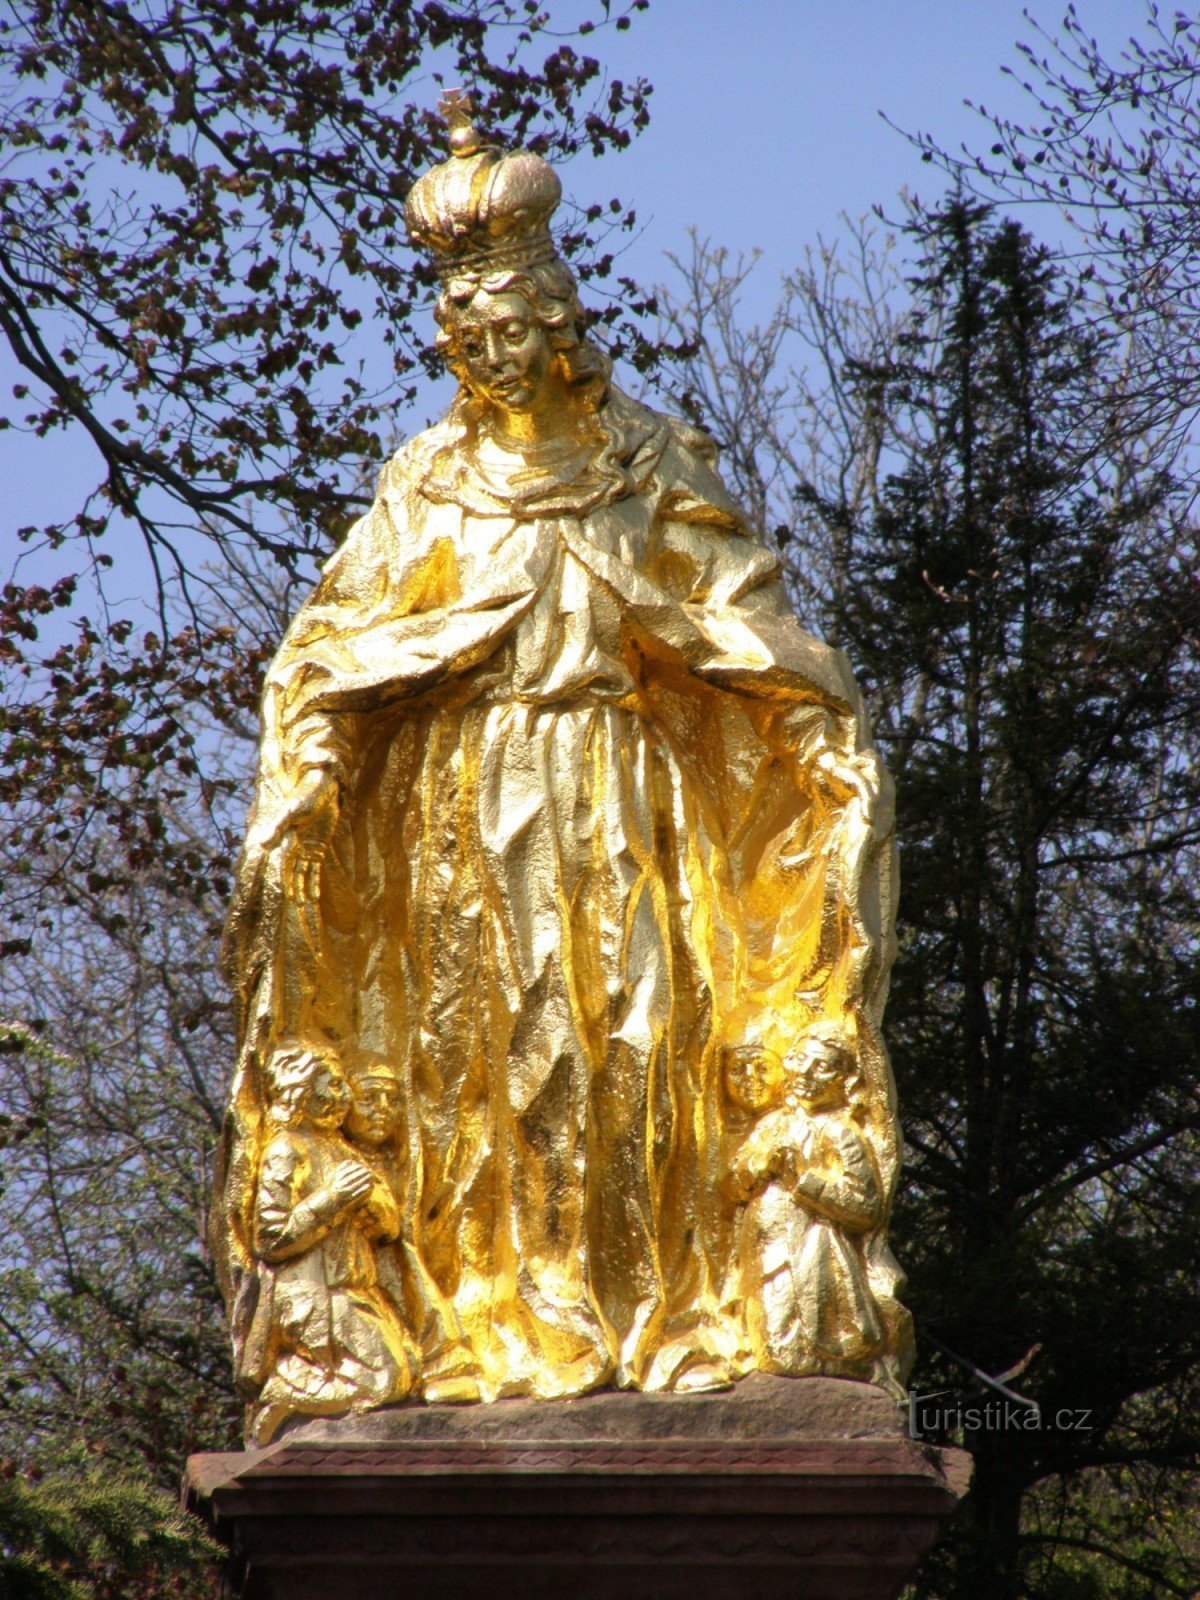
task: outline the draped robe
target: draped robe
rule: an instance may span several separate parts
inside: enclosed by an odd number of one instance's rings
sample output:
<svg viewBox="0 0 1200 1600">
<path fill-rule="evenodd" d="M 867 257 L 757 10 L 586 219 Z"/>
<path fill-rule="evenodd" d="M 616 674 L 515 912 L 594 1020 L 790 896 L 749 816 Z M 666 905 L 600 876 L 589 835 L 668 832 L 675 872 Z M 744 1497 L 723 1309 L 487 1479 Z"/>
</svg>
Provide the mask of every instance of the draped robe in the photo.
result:
<svg viewBox="0 0 1200 1600">
<path fill-rule="evenodd" d="M 721 1081 L 722 1048 L 754 1041 L 784 1051 L 811 1020 L 837 1015 L 852 1022 L 870 1097 L 865 1130 L 889 1200 L 897 1165 L 894 1098 L 878 1027 L 891 951 L 894 884 L 890 798 L 845 657 L 803 632 L 790 611 L 774 557 L 753 538 L 718 478 L 704 437 L 611 391 L 592 440 L 518 455 L 473 434 L 461 408 L 400 450 L 383 471 L 373 509 L 354 527 L 291 626 L 267 678 L 260 771 L 227 937 L 242 1047 L 226 1139 L 216 1240 L 237 1330 L 250 1319 L 248 1209 L 262 1134 L 261 1063 L 280 1036 L 299 1032 L 385 1055 L 404 1084 L 401 1265 L 405 1314 L 431 1374 L 468 1366 L 484 1395 L 569 1395 L 607 1384 L 663 1390 L 742 1374 L 754 1365 L 736 1270 L 736 1222 L 725 1179 L 736 1136 Z M 287 824 L 307 783 L 336 781 L 341 807 L 313 905 L 297 904 L 286 888 Z M 874 1294 L 893 1320 L 892 1361 L 905 1336 L 893 1295 L 898 1276 L 879 1227 L 862 1244 Z"/>
</svg>

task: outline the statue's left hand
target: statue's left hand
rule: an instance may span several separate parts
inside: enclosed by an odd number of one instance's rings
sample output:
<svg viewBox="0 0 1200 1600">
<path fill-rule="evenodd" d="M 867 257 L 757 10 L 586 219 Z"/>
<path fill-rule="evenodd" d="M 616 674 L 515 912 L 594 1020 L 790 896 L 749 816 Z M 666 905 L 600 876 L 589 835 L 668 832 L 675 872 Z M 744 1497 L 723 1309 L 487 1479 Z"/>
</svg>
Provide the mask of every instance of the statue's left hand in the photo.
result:
<svg viewBox="0 0 1200 1600">
<path fill-rule="evenodd" d="M 872 757 L 861 755 L 855 759 L 847 759 L 830 748 L 819 755 L 815 764 L 816 774 L 840 801 L 857 799 L 861 804 L 865 816 L 869 819 L 877 809 L 878 785 Z"/>
</svg>

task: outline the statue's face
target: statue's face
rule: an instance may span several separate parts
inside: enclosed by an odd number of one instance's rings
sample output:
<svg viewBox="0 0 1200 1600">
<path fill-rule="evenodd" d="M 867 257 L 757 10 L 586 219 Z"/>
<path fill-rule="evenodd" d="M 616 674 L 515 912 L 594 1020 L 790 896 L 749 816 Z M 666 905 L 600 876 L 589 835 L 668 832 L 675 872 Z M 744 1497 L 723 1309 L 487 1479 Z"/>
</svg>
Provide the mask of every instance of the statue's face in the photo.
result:
<svg viewBox="0 0 1200 1600">
<path fill-rule="evenodd" d="M 323 1128 L 336 1128 L 341 1124 L 350 1105 L 350 1090 L 342 1074 L 331 1063 L 321 1062 L 315 1068 L 308 1084 L 304 1100 L 304 1108 L 310 1120 L 316 1125 Z"/>
<path fill-rule="evenodd" d="M 351 1104 L 345 1120 L 345 1130 L 359 1144 L 378 1146 L 394 1135 L 399 1123 L 401 1106 L 399 1087 L 393 1078 L 368 1077 L 351 1085 Z"/>
<path fill-rule="evenodd" d="M 511 292 L 492 294 L 481 290 L 457 316 L 458 345 L 471 391 L 501 410 L 518 413 L 531 410 L 543 393 L 553 368 L 554 352 L 547 330 L 535 319 L 532 309 L 522 295 Z"/>
<path fill-rule="evenodd" d="M 758 1115 L 779 1101 L 782 1082 L 782 1062 L 777 1054 L 757 1046 L 742 1046 L 728 1049 L 725 1053 L 725 1082 L 728 1096 L 739 1109 Z"/>
<path fill-rule="evenodd" d="M 807 1040 L 794 1066 L 796 1086 L 802 1102 L 812 1110 L 839 1103 L 844 1097 L 844 1076 L 845 1064 L 839 1051 L 824 1040 L 814 1037 Z"/>
</svg>

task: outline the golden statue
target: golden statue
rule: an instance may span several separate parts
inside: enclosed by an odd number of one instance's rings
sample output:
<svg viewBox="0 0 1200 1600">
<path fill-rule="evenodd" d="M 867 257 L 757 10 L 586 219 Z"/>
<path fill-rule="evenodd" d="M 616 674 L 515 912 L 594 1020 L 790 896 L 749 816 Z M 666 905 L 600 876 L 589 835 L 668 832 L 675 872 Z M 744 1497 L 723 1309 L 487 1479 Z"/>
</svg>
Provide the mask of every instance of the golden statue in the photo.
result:
<svg viewBox="0 0 1200 1600">
<path fill-rule="evenodd" d="M 884 1233 L 900 1154 L 893 1086 L 879 1028 L 893 946 L 894 876 L 890 795 L 845 658 L 798 627 L 773 556 L 755 539 L 718 477 L 711 440 L 616 390 L 606 357 L 586 338 L 576 285 L 549 232 L 561 184 L 544 160 L 483 143 L 456 95 L 447 104 L 452 156 L 416 182 L 405 213 L 413 242 L 433 253 L 440 279 L 437 345 L 461 387 L 444 421 L 406 443 L 382 471 L 373 508 L 351 531 L 289 629 L 267 678 L 260 768 L 226 941 L 241 1043 L 213 1220 L 252 1436 L 265 1441 L 286 1416 L 360 1410 L 401 1400 L 557 1399 L 605 1386 L 681 1393 L 726 1387 L 753 1369 L 861 1377 L 900 1391 L 911 1335 Z"/>
</svg>

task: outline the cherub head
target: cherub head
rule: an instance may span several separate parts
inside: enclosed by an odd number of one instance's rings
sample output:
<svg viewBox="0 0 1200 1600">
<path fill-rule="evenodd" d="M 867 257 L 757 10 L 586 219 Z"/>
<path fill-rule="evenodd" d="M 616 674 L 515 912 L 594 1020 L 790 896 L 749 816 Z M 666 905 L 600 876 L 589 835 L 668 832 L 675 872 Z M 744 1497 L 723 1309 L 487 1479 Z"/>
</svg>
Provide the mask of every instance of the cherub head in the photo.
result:
<svg viewBox="0 0 1200 1600">
<path fill-rule="evenodd" d="M 340 1126 L 350 1104 L 350 1091 L 336 1053 L 331 1046 L 293 1038 L 278 1044 L 267 1061 L 265 1075 L 271 1115 L 274 1120 L 289 1125 L 304 1123 L 323 1129 L 334 1129 Z"/>
<path fill-rule="evenodd" d="M 345 1119 L 345 1131 L 358 1145 L 376 1147 L 384 1144 L 396 1133 L 400 1120 L 402 1107 L 400 1086 L 394 1068 L 381 1056 L 363 1054 L 354 1059 L 349 1066 L 348 1075 L 351 1103 Z"/>
<path fill-rule="evenodd" d="M 784 1081 L 783 1059 L 775 1052 L 756 1044 L 727 1047 L 723 1056 L 725 1089 L 730 1100 L 739 1110 L 754 1115 L 759 1115 L 781 1100 Z"/>
<path fill-rule="evenodd" d="M 847 1103 L 858 1084 L 855 1046 L 851 1035 L 844 1025 L 836 1022 L 818 1022 L 812 1026 L 783 1063 L 788 1092 L 808 1111 L 824 1110 Z"/>
</svg>

